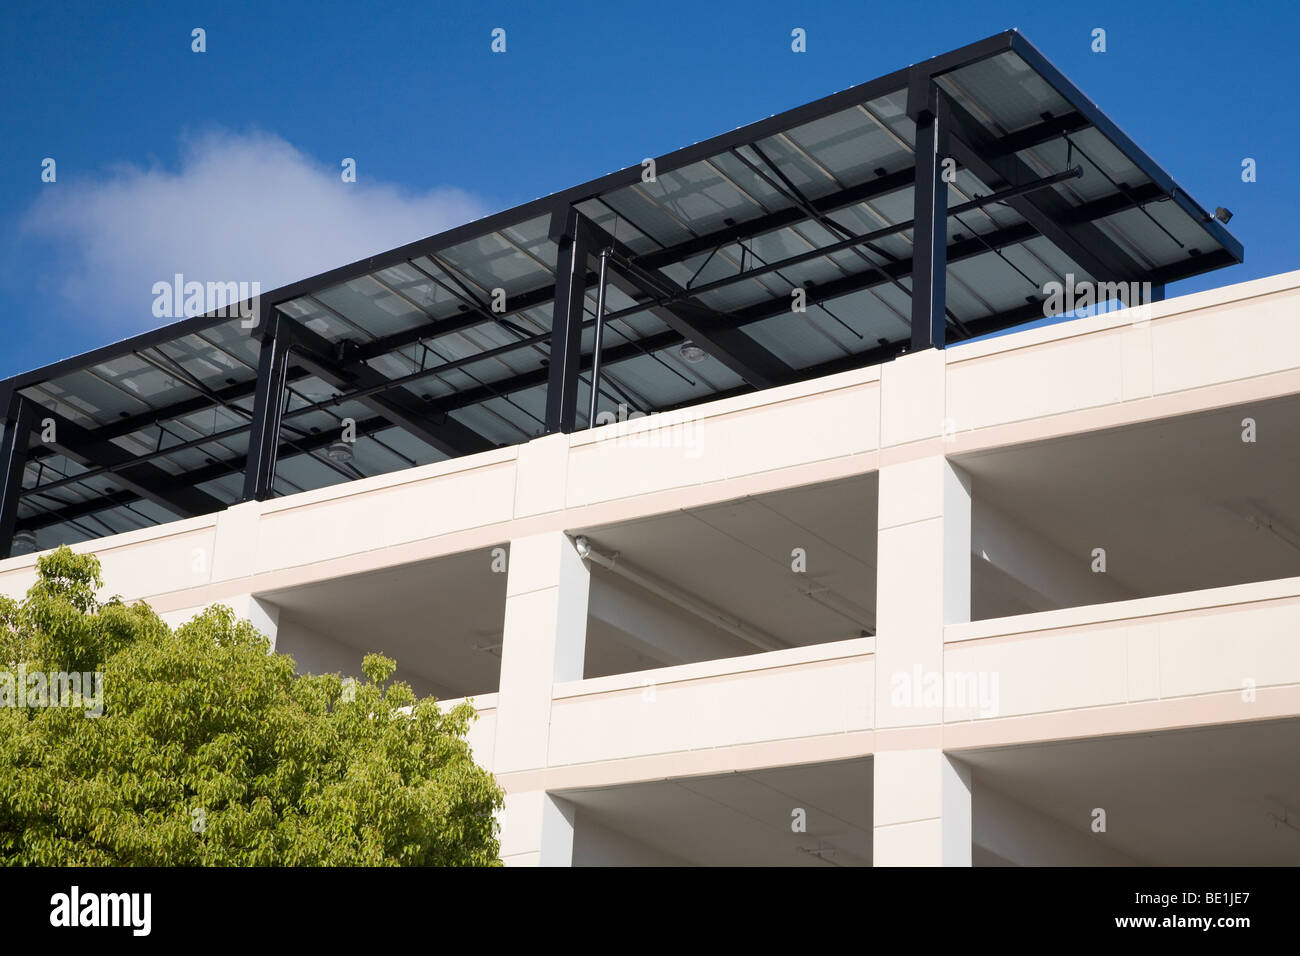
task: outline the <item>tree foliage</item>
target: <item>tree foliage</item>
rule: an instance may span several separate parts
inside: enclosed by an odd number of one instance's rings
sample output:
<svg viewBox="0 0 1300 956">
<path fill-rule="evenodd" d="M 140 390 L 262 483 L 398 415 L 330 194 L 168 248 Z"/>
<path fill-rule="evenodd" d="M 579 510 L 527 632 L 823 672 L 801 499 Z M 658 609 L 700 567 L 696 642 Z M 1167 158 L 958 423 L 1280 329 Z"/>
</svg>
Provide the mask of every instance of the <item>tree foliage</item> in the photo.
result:
<svg viewBox="0 0 1300 956">
<path fill-rule="evenodd" d="M 500 863 L 493 813 L 502 805 L 502 793 L 491 774 L 474 764 L 464 738 L 475 711 L 467 703 L 444 711 L 430 699 L 417 699 L 408 684 L 389 682 L 396 663 L 378 655 L 366 655 L 363 680 L 296 675 L 293 659 L 270 651 L 268 639 L 220 605 L 173 631 L 147 604 L 95 599 L 101 584 L 98 559 L 62 548 L 38 559 L 38 580 L 21 603 L 0 596 L 0 672 L 102 672 L 102 717 L 77 706 L 0 706 L 0 863 L 42 865 L 487 865 Z"/>
</svg>

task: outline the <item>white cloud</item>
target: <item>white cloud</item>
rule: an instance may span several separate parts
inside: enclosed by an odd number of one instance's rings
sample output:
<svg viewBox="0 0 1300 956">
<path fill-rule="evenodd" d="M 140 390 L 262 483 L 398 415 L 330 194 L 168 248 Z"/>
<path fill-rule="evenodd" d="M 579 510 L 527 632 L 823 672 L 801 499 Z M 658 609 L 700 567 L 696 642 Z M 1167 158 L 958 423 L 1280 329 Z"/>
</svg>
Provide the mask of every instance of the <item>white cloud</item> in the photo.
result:
<svg viewBox="0 0 1300 956">
<path fill-rule="evenodd" d="M 121 165 L 94 182 L 65 181 L 62 167 L 58 184 L 46 187 L 23 222 L 25 234 L 47 240 L 55 251 L 61 292 L 76 304 L 78 317 L 126 336 L 160 324 L 152 315 L 153 285 L 182 272 L 187 280 L 260 282 L 263 292 L 434 234 L 485 214 L 481 202 L 461 190 L 443 187 L 419 194 L 367 178 L 363 159 L 359 164 L 357 183 L 342 183 L 339 169 L 309 158 L 277 135 L 213 131 L 184 141 L 179 171 Z"/>
</svg>

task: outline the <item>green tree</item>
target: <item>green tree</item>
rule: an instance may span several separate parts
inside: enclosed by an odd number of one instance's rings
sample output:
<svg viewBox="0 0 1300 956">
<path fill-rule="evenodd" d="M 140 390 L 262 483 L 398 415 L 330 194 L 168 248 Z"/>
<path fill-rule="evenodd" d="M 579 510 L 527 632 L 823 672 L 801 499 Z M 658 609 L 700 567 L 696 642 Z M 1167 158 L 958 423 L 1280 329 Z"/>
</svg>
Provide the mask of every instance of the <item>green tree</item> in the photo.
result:
<svg viewBox="0 0 1300 956">
<path fill-rule="evenodd" d="M 502 792 L 491 774 L 474 764 L 464 738 L 475 712 L 467 703 L 444 711 L 431 699 L 417 699 L 408 684 L 390 681 L 396 662 L 378 655 L 366 655 L 363 681 L 333 676 L 297 676 L 292 658 L 270 652 L 268 639 L 220 605 L 173 631 L 147 604 L 95 599 L 101 585 L 99 560 L 62 548 L 38 559 L 39 579 L 21 603 L 0 596 L 0 672 L 8 671 L 11 688 L 21 664 L 27 674 L 99 672 L 102 676 L 102 716 L 89 716 L 90 685 L 76 706 L 0 706 L 0 864 L 45 865 L 499 865 L 493 812 L 502 805 Z"/>
</svg>

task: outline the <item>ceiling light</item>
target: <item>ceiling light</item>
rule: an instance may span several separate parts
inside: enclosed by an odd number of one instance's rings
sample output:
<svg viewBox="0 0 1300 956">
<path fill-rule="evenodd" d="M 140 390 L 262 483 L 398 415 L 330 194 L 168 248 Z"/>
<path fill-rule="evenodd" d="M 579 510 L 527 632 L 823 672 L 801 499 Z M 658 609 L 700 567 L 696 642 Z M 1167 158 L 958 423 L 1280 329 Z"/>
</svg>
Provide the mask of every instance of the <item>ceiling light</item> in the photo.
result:
<svg viewBox="0 0 1300 956">
<path fill-rule="evenodd" d="M 11 556 L 25 555 L 35 553 L 37 549 L 37 544 L 35 532 L 30 530 L 19 530 L 13 536 L 11 546 Z"/>
<path fill-rule="evenodd" d="M 707 354 L 703 349 L 696 345 L 692 341 L 686 340 L 679 348 L 679 353 L 682 359 L 688 363 L 693 364 L 697 364 L 705 360 Z"/>
<path fill-rule="evenodd" d="M 353 459 L 353 452 L 351 443 L 340 439 L 333 442 L 328 446 L 327 453 L 330 460 L 341 463 L 350 463 Z"/>
</svg>

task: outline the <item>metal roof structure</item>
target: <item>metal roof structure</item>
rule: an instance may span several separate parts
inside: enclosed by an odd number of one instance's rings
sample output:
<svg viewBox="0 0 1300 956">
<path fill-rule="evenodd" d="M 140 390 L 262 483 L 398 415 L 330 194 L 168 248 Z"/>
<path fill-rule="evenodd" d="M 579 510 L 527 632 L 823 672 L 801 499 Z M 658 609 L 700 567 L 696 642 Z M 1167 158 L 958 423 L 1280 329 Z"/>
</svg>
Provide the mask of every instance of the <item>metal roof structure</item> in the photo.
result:
<svg viewBox="0 0 1300 956">
<path fill-rule="evenodd" d="M 9 555 L 15 532 L 44 548 L 118 532 L 580 428 L 620 406 L 647 413 L 858 367 L 1040 319 L 1048 282 L 1151 283 L 1157 298 L 1166 283 L 1243 261 L 1242 245 L 1017 32 L 1009 31 L 642 164 L 260 296 L 250 321 L 221 312 L 190 318 L 1 382 L 0 557 Z M 337 449 L 347 419 L 355 421 L 356 443 Z M 590 402 L 595 355 L 598 400 Z"/>
</svg>

